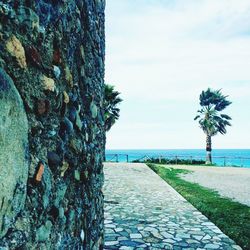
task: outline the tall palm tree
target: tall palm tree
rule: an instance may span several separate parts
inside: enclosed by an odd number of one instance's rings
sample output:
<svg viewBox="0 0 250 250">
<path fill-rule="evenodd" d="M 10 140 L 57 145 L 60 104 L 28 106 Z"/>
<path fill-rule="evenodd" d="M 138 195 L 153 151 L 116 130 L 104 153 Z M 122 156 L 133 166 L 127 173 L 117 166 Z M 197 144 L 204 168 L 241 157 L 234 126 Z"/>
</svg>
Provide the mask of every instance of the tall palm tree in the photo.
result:
<svg viewBox="0 0 250 250">
<path fill-rule="evenodd" d="M 201 107 L 202 108 L 196 112 L 200 113 L 193 119 L 195 120 L 199 119 L 198 121 L 202 129 L 206 135 L 206 150 L 207 154 L 206 159 L 206 164 L 212 164 L 212 158 L 211 154 L 212 148 L 212 144 L 211 137 L 218 133 L 222 134 L 226 134 L 226 126 L 231 126 L 229 120 L 231 120 L 231 117 L 225 114 L 219 113 L 224 110 L 228 106 L 233 102 L 228 101 L 227 98 L 229 96 L 224 96 L 221 92 L 221 90 L 213 90 L 209 88 L 205 91 L 202 91 L 199 98 Z"/>
<path fill-rule="evenodd" d="M 105 125 L 105 130 L 108 131 L 109 131 L 119 117 L 120 115 L 119 116 L 120 109 L 116 106 L 122 102 L 122 100 L 119 96 L 120 94 L 119 92 L 114 90 L 114 86 L 107 84 L 105 84 L 104 106 Z"/>
</svg>

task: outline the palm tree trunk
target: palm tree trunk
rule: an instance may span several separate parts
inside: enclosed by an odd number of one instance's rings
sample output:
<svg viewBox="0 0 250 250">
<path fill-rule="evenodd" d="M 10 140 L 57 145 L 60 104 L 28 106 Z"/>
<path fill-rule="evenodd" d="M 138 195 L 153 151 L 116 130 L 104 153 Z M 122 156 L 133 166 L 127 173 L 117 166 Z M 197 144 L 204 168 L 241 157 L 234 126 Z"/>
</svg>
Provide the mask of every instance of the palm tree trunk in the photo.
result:
<svg viewBox="0 0 250 250">
<path fill-rule="evenodd" d="M 212 146 L 211 137 L 212 136 L 208 135 L 206 137 L 206 153 L 207 151 L 206 160 L 206 164 L 212 164 L 212 154 L 211 156 Z"/>
</svg>

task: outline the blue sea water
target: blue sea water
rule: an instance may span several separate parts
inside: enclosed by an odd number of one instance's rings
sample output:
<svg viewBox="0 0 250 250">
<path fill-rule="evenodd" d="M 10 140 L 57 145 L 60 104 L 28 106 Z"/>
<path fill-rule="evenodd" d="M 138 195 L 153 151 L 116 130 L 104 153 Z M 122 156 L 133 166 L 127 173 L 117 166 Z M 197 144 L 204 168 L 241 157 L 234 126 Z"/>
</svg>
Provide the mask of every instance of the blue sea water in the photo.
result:
<svg viewBox="0 0 250 250">
<path fill-rule="evenodd" d="M 127 161 L 127 156 L 129 162 L 136 160 L 141 159 L 146 156 L 149 157 L 157 157 L 170 158 L 175 159 L 176 155 L 180 159 L 190 159 L 205 160 L 206 155 L 206 151 L 203 149 L 170 149 L 162 150 L 150 149 L 144 150 L 138 149 L 128 150 L 119 150 L 106 150 L 106 161 L 114 161 L 118 160 L 119 162 L 123 162 Z M 233 166 L 246 167 L 250 167 L 250 149 L 214 149 L 212 152 L 213 162 L 219 166 Z"/>
</svg>

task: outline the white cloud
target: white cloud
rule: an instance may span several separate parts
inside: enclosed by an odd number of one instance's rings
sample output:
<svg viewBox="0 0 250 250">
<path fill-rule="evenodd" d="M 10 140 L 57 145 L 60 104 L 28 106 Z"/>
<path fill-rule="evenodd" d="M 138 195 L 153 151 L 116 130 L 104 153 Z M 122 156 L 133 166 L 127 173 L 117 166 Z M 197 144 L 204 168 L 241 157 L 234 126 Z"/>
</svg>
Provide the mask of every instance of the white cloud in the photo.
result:
<svg viewBox="0 0 250 250">
<path fill-rule="evenodd" d="M 107 4 L 107 32 L 106 81 L 115 85 L 118 90 L 122 92 L 124 102 L 121 107 L 121 119 L 108 135 L 108 147 L 119 147 L 119 141 L 125 140 L 126 147 L 134 147 L 135 143 L 142 147 L 151 147 L 153 140 L 161 148 L 168 144 L 159 140 L 165 137 L 175 147 L 182 147 L 191 134 L 196 145 L 204 146 L 195 123 L 183 122 L 182 126 L 189 130 L 188 136 L 179 125 L 180 121 L 176 117 L 169 121 L 161 107 L 168 107 L 174 102 L 174 113 L 181 113 L 185 104 L 185 116 L 190 115 L 191 121 L 198 105 L 198 97 L 201 91 L 209 86 L 215 88 L 220 88 L 233 99 L 233 105 L 229 110 L 235 114 L 246 111 L 250 105 L 250 76 L 249 72 L 250 62 L 250 0 L 202 0 L 198 1 L 192 0 L 167 1 L 163 0 L 148 1 L 138 0 L 109 0 Z M 233 130 L 231 145 L 223 144 L 224 138 L 218 138 L 218 145 L 228 147 L 239 147 L 244 144 L 239 137 L 249 129 L 245 126 L 246 122 L 242 116 Z M 161 118 L 156 117 L 157 109 L 152 109 L 152 105 L 156 105 L 160 111 Z M 153 122 L 150 117 L 159 120 L 160 125 L 152 126 Z M 166 125 L 170 123 L 177 131 L 172 130 Z M 143 105 L 136 108 L 132 105 Z M 128 119 L 133 116 L 133 121 Z M 230 133 L 225 137 L 230 138 Z"/>
</svg>

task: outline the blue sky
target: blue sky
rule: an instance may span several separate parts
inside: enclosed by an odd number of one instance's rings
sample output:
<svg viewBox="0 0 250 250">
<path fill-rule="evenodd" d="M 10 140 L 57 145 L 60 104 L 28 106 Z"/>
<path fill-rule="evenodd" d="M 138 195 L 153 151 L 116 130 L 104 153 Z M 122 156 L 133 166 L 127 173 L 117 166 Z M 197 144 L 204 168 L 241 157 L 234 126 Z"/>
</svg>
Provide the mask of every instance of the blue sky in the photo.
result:
<svg viewBox="0 0 250 250">
<path fill-rule="evenodd" d="M 106 0 L 106 65 L 105 82 L 115 86 L 124 100 L 120 106 L 121 110 L 120 119 L 107 134 L 107 149 L 166 149 L 189 148 L 204 148 L 205 142 L 205 136 L 199 127 L 197 122 L 193 120 L 199 107 L 199 93 L 209 87 L 222 90 L 233 103 L 225 112 L 233 118 L 233 126 L 228 128 L 228 132 L 225 136 L 219 135 L 213 137 L 213 148 L 249 148 L 250 138 L 250 8 L 250 0 L 116 0 Z"/>
</svg>

